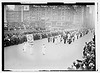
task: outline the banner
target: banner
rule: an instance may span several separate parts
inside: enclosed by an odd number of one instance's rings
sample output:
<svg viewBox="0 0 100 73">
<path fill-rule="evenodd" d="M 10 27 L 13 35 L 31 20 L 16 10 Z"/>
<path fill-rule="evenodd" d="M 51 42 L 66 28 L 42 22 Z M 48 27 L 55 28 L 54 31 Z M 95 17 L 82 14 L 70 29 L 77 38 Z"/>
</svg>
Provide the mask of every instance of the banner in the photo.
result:
<svg viewBox="0 0 100 73">
<path fill-rule="evenodd" d="M 34 41 L 33 36 L 33 34 L 27 34 L 26 37 L 27 37 L 27 41 L 28 43 L 32 43 Z"/>
</svg>

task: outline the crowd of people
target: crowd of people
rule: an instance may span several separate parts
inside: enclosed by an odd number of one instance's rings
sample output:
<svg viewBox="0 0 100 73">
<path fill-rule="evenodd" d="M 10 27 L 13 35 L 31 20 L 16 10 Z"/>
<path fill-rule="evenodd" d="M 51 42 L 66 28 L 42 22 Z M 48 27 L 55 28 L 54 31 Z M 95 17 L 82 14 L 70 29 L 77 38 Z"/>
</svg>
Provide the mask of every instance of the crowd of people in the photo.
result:
<svg viewBox="0 0 100 73">
<path fill-rule="evenodd" d="M 36 33 L 34 34 L 33 32 L 29 33 L 24 33 L 22 34 L 18 33 L 14 33 L 6 34 L 4 36 L 4 46 L 18 45 L 19 44 L 23 43 L 27 41 L 27 39 L 26 35 L 29 34 L 33 34 L 33 38 L 34 40 L 38 40 L 46 38 L 48 39 L 48 42 L 59 43 L 59 42 L 63 42 L 65 45 L 66 43 L 70 44 L 76 40 L 77 39 L 87 34 L 88 34 L 89 31 L 87 30 L 82 30 L 80 31 L 68 31 L 56 32 L 42 33 Z"/>
<path fill-rule="evenodd" d="M 96 69 L 96 56 L 95 49 L 96 51 L 95 44 L 95 34 L 93 38 L 90 42 L 87 43 L 86 41 L 85 46 L 83 49 L 83 59 L 82 60 L 78 60 L 74 61 L 72 66 L 67 68 L 70 70 L 82 70 L 91 71 L 95 71 Z"/>
<path fill-rule="evenodd" d="M 85 31 L 76 31 L 78 32 L 71 31 L 67 31 L 57 32 L 53 32 L 49 33 L 51 32 L 47 33 L 36 33 L 34 34 L 33 32 L 29 33 L 25 33 L 21 34 L 19 33 L 15 33 L 5 34 L 4 37 L 4 46 L 18 45 L 19 44 L 23 43 L 27 41 L 27 39 L 26 35 L 29 34 L 33 34 L 33 38 L 34 40 L 38 40 L 46 38 L 48 39 L 48 42 L 54 42 L 52 43 L 63 42 L 65 45 L 66 43 L 71 44 L 71 42 L 73 42 L 77 39 L 83 36 L 89 32 L 88 30 L 83 30 Z"/>
<path fill-rule="evenodd" d="M 18 33 L 14 34 L 5 34 L 4 37 L 4 47 L 13 45 L 17 45 L 27 41 L 27 40 L 26 36 L 22 34 L 16 34 Z"/>
</svg>

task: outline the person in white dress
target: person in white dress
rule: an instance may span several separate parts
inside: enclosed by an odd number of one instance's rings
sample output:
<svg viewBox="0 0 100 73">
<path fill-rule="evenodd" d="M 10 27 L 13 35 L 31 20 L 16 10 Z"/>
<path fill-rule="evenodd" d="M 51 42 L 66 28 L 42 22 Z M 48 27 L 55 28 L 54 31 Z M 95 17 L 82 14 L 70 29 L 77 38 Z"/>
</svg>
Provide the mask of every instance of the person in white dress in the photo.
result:
<svg viewBox="0 0 100 73">
<path fill-rule="evenodd" d="M 75 36 L 75 40 L 77 40 L 77 35 L 75 33 L 74 38 Z"/>
<path fill-rule="evenodd" d="M 45 55 L 46 45 L 44 43 L 42 46 L 42 54 Z"/>
<path fill-rule="evenodd" d="M 70 39 L 70 33 L 68 33 L 67 37 L 68 35 L 68 39 Z"/>
<path fill-rule="evenodd" d="M 58 38 L 58 43 L 60 43 L 61 35 L 59 35 Z"/>
<path fill-rule="evenodd" d="M 55 43 L 57 46 L 58 42 L 58 36 L 56 36 Z"/>
</svg>

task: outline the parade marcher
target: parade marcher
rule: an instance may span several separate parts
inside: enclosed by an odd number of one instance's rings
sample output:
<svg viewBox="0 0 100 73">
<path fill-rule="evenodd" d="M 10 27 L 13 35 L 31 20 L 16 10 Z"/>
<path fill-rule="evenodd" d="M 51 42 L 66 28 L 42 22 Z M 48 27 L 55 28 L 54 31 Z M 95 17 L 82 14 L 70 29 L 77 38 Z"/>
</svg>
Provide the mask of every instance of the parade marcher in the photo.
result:
<svg viewBox="0 0 100 73">
<path fill-rule="evenodd" d="M 64 41 L 63 40 L 63 35 L 61 35 L 60 42 Z"/>
<path fill-rule="evenodd" d="M 42 54 L 45 55 L 45 53 L 46 47 L 44 43 L 42 46 Z"/>
<path fill-rule="evenodd" d="M 55 41 L 55 37 L 53 37 L 53 44 Z"/>
<path fill-rule="evenodd" d="M 48 42 L 50 42 L 50 37 L 48 37 Z"/>
<path fill-rule="evenodd" d="M 66 37 L 63 37 L 64 41 L 64 44 L 66 44 Z"/>
<path fill-rule="evenodd" d="M 67 34 L 68 38 L 69 40 L 70 38 L 70 33 Z"/>
<path fill-rule="evenodd" d="M 72 42 L 74 42 L 75 38 L 73 34 L 72 38 Z"/>
<path fill-rule="evenodd" d="M 58 43 L 60 43 L 61 37 L 61 35 L 59 35 L 58 38 Z"/>
<path fill-rule="evenodd" d="M 77 35 L 75 33 L 74 38 L 75 36 L 75 40 L 77 40 Z"/>
<path fill-rule="evenodd" d="M 50 38 L 50 42 L 52 42 L 53 38 L 51 36 Z"/>
<path fill-rule="evenodd" d="M 57 46 L 57 40 L 58 42 L 57 37 L 58 36 L 55 36 L 55 42 L 54 42 Z"/>
</svg>

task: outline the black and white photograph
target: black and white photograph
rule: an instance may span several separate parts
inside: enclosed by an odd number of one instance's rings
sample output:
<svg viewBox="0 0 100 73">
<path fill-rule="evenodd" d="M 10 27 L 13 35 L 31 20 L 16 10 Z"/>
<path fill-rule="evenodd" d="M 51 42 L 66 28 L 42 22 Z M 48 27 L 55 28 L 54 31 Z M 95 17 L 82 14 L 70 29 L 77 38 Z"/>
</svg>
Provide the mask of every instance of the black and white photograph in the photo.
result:
<svg viewBox="0 0 100 73">
<path fill-rule="evenodd" d="M 96 40 L 95 28 L 96 22 L 95 24 L 96 12 L 96 7 L 97 3 L 93 2 L 79 2 L 71 3 L 57 2 L 37 3 L 31 3 L 11 2 L 2 2 L 2 70 L 5 71 L 40 71 L 38 72 L 47 71 L 51 71 L 49 72 L 56 71 L 97 71 L 97 66 L 96 59 L 97 61 L 96 48 L 96 43 L 95 38 Z"/>
</svg>

